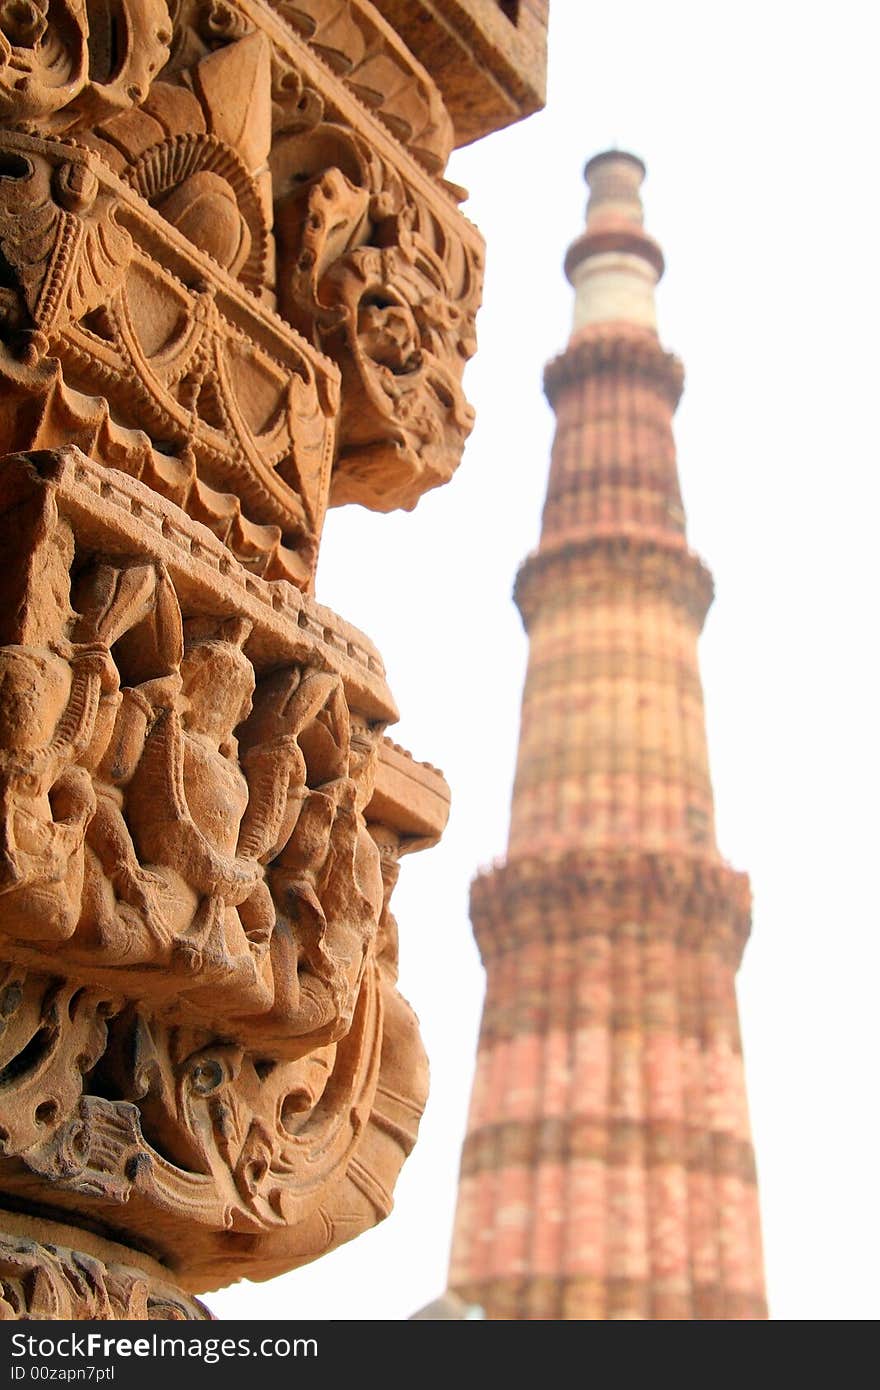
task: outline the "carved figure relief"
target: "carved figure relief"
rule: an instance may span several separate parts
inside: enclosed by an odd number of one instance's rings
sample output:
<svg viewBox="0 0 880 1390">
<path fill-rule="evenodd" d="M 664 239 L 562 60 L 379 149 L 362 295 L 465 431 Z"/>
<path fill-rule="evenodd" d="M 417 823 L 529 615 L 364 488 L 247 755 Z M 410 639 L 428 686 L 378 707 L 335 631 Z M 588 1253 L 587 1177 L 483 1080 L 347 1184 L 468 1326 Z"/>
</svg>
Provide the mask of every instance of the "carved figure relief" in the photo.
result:
<svg viewBox="0 0 880 1390">
<path fill-rule="evenodd" d="M 367 0 L 103 0 L 18 0 L 0 11 L 0 707 L 0 1190 L 19 1211 L 45 1210 L 99 1227 L 192 1290 L 301 1265 L 388 1214 L 396 1173 L 414 1141 L 427 1087 L 416 1020 L 396 991 L 397 936 L 388 901 L 399 854 L 437 840 L 449 807 L 442 776 L 383 740 L 397 712 L 370 641 L 310 597 L 327 506 L 409 507 L 456 468 L 473 417 L 460 381 L 473 347 L 483 249 L 442 175 L 454 132 L 435 83 Z M 200 1309 L 156 1275 L 12 1236 L 0 1251 L 0 1315 L 200 1317 Z"/>
<path fill-rule="evenodd" d="M 381 852 L 365 818 L 372 799 L 382 722 L 394 710 L 380 679 L 333 665 L 300 623 L 280 620 L 274 592 L 227 561 L 215 568 L 211 534 L 137 483 L 70 452 L 6 460 L 0 526 L 8 552 L 0 627 L 0 667 L 5 693 L 0 772 L 4 826 L 0 919 L 7 976 L 0 990 L 0 1147 L 19 1166 L 2 1177 L 11 1191 L 33 1193 L 50 1180 L 54 1202 L 92 1209 L 106 1222 L 125 1195 L 125 1229 L 156 1241 L 156 1210 L 176 1238 L 181 1224 L 198 1228 L 173 1257 L 191 1280 L 223 1261 L 225 1230 L 275 1234 L 254 1260 L 299 1261 L 353 1233 L 336 1221 L 334 1191 L 345 1187 L 376 1111 L 394 988 L 380 963 L 379 931 L 387 903 Z M 409 1022 L 392 1094 L 412 1094 L 412 1130 L 399 1129 L 393 1171 L 412 1141 L 424 1094 L 424 1063 Z M 360 1224 L 385 1213 L 372 1177 Z M 251 599 L 236 618 L 215 616 L 234 603 L 237 583 Z M 133 518 L 143 534 L 140 555 L 127 551 Z"/>
<path fill-rule="evenodd" d="M 474 418 L 459 385 L 465 363 L 475 349 L 474 316 L 482 266 L 477 252 L 450 236 L 431 206 L 412 196 L 401 178 L 356 136 L 337 125 L 325 122 L 309 132 L 283 133 L 273 144 L 279 303 L 283 313 L 340 365 L 343 383 L 339 451 L 330 491 L 333 502 L 360 501 L 379 510 L 413 506 L 423 491 L 451 477 Z"/>
</svg>

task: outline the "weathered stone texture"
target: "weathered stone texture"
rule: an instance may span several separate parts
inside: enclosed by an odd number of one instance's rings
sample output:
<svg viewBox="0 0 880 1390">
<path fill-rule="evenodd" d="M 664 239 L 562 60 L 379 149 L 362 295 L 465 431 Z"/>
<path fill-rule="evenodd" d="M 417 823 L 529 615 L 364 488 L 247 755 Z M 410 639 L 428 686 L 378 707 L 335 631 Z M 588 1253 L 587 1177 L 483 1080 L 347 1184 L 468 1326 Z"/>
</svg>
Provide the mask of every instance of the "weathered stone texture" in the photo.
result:
<svg viewBox="0 0 880 1390">
<path fill-rule="evenodd" d="M 51 0 L 0 12 L 0 1076 L 0 1205 L 66 1220 L 63 1238 L 7 1220 L 0 1254 L 3 1315 L 17 1317 L 202 1317 L 187 1295 L 245 1275 L 258 1280 L 309 1261 L 388 1215 L 398 1171 L 415 1140 L 428 1082 L 416 1019 L 397 991 L 397 927 L 389 905 L 402 854 L 435 844 L 447 820 L 450 794 L 441 774 L 385 737 L 398 712 L 370 639 L 314 600 L 314 576 L 326 508 L 344 503 L 407 509 L 455 471 L 474 416 L 460 384 L 474 344 L 484 249 L 442 173 L 453 145 L 533 109 L 508 79 L 500 112 L 465 130 L 406 33 L 367 0 Z M 475 3 L 424 11 L 419 30 L 429 59 L 437 24 L 468 72 L 494 91 L 497 68 L 542 70 L 542 6 L 514 15 Z M 112 1248 L 77 1239 L 76 1222 L 108 1234 Z M 493 49 L 498 20 L 511 53 Z"/>
<path fill-rule="evenodd" d="M 435 78 L 454 123 L 456 146 L 464 145 L 540 109 L 545 101 L 548 0 L 376 0 L 376 6 L 391 22 Z"/>
</svg>

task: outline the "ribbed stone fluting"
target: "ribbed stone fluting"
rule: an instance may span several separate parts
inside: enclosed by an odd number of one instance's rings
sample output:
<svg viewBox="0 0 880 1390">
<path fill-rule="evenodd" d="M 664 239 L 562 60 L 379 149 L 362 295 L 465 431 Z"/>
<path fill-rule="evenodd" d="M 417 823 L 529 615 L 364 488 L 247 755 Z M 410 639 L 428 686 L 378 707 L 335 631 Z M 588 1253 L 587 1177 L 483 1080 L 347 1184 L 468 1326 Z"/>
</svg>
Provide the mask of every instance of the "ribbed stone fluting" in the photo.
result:
<svg viewBox="0 0 880 1390">
<path fill-rule="evenodd" d="M 575 326 L 567 349 L 546 367 L 545 388 L 558 419 L 539 546 L 521 567 L 514 592 L 530 639 L 506 861 L 476 876 L 470 912 L 486 970 L 487 985 L 452 1250 L 449 1287 L 492 1319 L 749 1319 L 766 1317 L 757 1190 L 747 1109 L 734 980 L 751 923 L 748 879 L 725 864 L 716 845 L 697 642 L 712 596 L 712 576 L 687 545 L 671 423 L 684 380 L 680 363 L 659 345 L 646 292 L 663 271 L 662 254 L 641 227 L 641 161 L 615 151 L 587 164 L 591 195 L 585 232 L 571 247 L 565 266 L 576 288 Z"/>
<path fill-rule="evenodd" d="M 644 848 L 700 848 L 714 843 L 714 823 L 702 694 L 696 662 L 696 642 L 711 595 L 711 579 L 700 562 L 675 538 L 600 528 L 576 538 L 546 540 L 520 571 L 516 592 L 529 632 L 530 643 L 509 836 L 509 853 L 634 843 Z"/>
<path fill-rule="evenodd" d="M 462 1163 L 449 1286 L 494 1318 L 716 1318 L 764 1316 L 757 1190 L 745 1095 L 733 975 L 749 930 L 748 879 L 715 859 L 616 852 L 561 856 L 560 860 L 513 859 L 477 878 L 472 889 L 472 919 L 488 972 L 475 1084 Z"/>
</svg>

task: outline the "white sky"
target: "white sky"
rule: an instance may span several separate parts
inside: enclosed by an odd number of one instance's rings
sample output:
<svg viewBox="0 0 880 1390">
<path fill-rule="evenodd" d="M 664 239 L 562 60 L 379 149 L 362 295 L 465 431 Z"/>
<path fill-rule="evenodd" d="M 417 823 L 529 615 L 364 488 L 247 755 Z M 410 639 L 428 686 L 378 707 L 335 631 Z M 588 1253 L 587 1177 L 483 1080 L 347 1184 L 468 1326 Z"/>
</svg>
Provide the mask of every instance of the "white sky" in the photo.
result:
<svg viewBox="0 0 880 1390">
<path fill-rule="evenodd" d="M 738 983 L 760 1188 L 771 1316 L 777 1319 L 876 1319 L 880 1314 L 880 1207 L 878 861 L 880 761 L 877 640 L 878 326 L 877 24 L 864 0 L 706 5 L 704 0 L 552 0 L 548 105 L 543 113 L 455 155 L 447 173 L 472 191 L 465 209 L 489 243 L 479 350 L 465 378 L 479 417 L 457 477 L 407 515 L 373 516 L 355 507 L 329 517 L 317 597 L 363 628 L 380 646 L 403 717 L 391 736 L 444 771 L 453 789 L 453 819 L 439 847 L 404 861 L 394 905 L 401 932 L 401 987 L 418 1013 L 432 1064 L 432 1091 L 418 1144 L 399 1178 L 395 1211 L 383 1225 L 313 1265 L 263 1285 L 241 1284 L 205 1299 L 220 1317 L 402 1320 L 443 1291 L 484 981 L 466 910 L 473 871 L 504 851 L 527 645 L 510 594 L 517 565 L 537 542 L 554 422 L 541 390 L 542 365 L 566 343 L 573 299 L 560 267 L 566 246 L 583 226 L 585 158 L 613 143 L 644 158 L 646 225 L 666 251 L 667 271 L 658 292 L 661 340 L 683 358 L 688 378 L 675 429 L 690 542 L 710 564 L 718 591 L 700 647 L 721 853 L 750 874 L 755 902 L 752 937 Z"/>
</svg>

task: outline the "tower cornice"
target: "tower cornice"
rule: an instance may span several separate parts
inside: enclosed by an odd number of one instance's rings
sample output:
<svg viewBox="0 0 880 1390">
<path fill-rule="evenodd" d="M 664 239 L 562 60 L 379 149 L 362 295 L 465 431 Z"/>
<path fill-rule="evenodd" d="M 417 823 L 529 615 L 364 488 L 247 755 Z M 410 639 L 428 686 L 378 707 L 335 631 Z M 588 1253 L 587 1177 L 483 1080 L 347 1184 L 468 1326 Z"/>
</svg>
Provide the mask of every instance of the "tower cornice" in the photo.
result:
<svg viewBox="0 0 880 1390">
<path fill-rule="evenodd" d="M 526 558 L 518 571 L 513 594 L 527 631 L 537 609 L 560 598 L 568 599 L 588 588 L 601 592 L 611 588 L 618 592 L 627 584 L 641 592 L 660 592 L 685 609 L 697 626 L 701 628 L 715 593 L 711 573 L 698 555 L 681 542 L 642 530 L 623 530 L 617 524 L 604 531 L 597 528 L 541 546 Z"/>
<path fill-rule="evenodd" d="M 596 935 L 637 939 L 664 939 L 684 947 L 713 947 L 736 969 L 751 930 L 751 891 L 748 876 L 714 856 L 615 847 L 586 851 L 572 847 L 556 853 L 544 846 L 539 855 L 515 855 L 480 872 L 471 883 L 469 910 L 483 962 L 534 941 L 574 940 Z"/>
<path fill-rule="evenodd" d="M 657 387 L 674 411 L 679 401 L 684 387 L 684 369 L 680 360 L 672 353 L 665 350 L 651 331 L 634 329 L 629 325 L 611 323 L 591 326 L 574 335 L 565 350 L 550 360 L 544 370 L 544 390 L 550 405 L 555 408 L 560 392 L 570 386 L 581 384 L 587 377 L 605 373 L 618 372 L 627 376 L 646 380 Z"/>
</svg>

